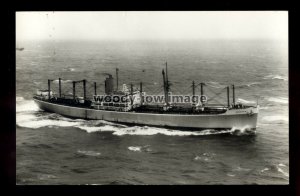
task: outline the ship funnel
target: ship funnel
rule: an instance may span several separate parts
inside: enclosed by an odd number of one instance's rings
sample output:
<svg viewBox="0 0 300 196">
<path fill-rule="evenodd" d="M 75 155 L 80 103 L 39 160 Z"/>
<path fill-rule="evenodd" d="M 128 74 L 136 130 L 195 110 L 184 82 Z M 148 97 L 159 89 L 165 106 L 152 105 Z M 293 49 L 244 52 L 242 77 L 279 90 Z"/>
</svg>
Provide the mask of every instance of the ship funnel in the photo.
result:
<svg viewBox="0 0 300 196">
<path fill-rule="evenodd" d="M 108 74 L 109 77 L 105 79 L 105 93 L 108 94 L 112 94 L 114 90 L 114 81 L 112 75 Z"/>
</svg>

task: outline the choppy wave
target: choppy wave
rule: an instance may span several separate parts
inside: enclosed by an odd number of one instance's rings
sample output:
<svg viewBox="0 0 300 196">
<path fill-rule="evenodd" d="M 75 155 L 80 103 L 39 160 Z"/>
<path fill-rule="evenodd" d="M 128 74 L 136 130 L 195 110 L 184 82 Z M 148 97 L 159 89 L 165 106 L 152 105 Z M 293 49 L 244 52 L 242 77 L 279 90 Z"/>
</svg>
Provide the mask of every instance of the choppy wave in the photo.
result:
<svg viewBox="0 0 300 196">
<path fill-rule="evenodd" d="M 247 104 L 254 104 L 257 102 L 253 101 L 249 101 L 244 99 L 238 98 L 237 101 L 238 103 Z"/>
<path fill-rule="evenodd" d="M 73 81 L 71 80 L 61 80 L 61 83 L 71 83 Z M 59 83 L 59 80 L 54 80 L 53 83 Z"/>
<path fill-rule="evenodd" d="M 261 119 L 264 121 L 269 122 L 288 122 L 289 120 L 288 116 L 280 115 L 275 115 L 273 116 L 265 116 Z"/>
<path fill-rule="evenodd" d="M 16 97 L 16 102 L 24 101 L 24 98 L 22 97 Z"/>
<path fill-rule="evenodd" d="M 51 179 L 58 178 L 56 176 L 47 174 L 42 174 L 38 175 L 39 180 L 42 180 Z"/>
<path fill-rule="evenodd" d="M 204 153 L 200 155 L 196 155 L 194 158 L 195 161 L 203 161 L 207 162 L 211 160 L 216 154 L 214 153 Z"/>
<path fill-rule="evenodd" d="M 287 104 L 288 102 L 288 98 L 282 97 L 272 97 L 268 98 L 268 101 L 274 102 Z"/>
<path fill-rule="evenodd" d="M 99 156 L 102 154 L 99 152 L 92 151 L 78 150 L 77 153 L 82 154 L 88 156 Z"/>
<path fill-rule="evenodd" d="M 16 97 L 16 110 L 17 114 L 19 112 L 33 112 L 40 111 L 40 110 L 36 104 L 35 104 L 33 100 L 26 100 L 22 97 Z"/>
<path fill-rule="evenodd" d="M 143 147 L 140 146 L 131 146 L 127 148 L 132 151 L 141 152 L 141 148 Z"/>
<path fill-rule="evenodd" d="M 288 81 L 288 78 L 283 76 L 277 75 L 268 75 L 263 78 L 265 79 L 280 80 L 286 81 Z"/>
<path fill-rule="evenodd" d="M 239 166 L 237 168 L 233 169 L 233 171 L 242 172 L 246 172 L 252 170 L 248 168 L 243 168 Z"/>
<path fill-rule="evenodd" d="M 261 107 L 258 109 L 263 110 L 268 110 L 270 108 L 268 107 Z"/>
<path fill-rule="evenodd" d="M 271 170 L 269 168 L 265 168 L 263 169 L 259 172 L 263 172 L 262 173 L 266 171 L 267 171 Z"/>
<path fill-rule="evenodd" d="M 198 136 L 213 135 L 222 134 L 243 135 L 247 135 L 255 133 L 255 132 L 248 130 L 247 126 L 239 128 L 234 126 L 232 129 L 224 130 L 216 130 L 210 129 L 195 131 L 186 131 L 170 129 L 153 127 L 143 126 L 128 126 L 120 124 L 109 122 L 102 120 L 95 120 L 73 119 L 67 118 L 55 113 L 49 113 L 40 111 L 37 105 L 31 100 L 26 100 L 23 98 L 18 97 L 17 99 L 19 100 L 16 107 L 17 111 L 16 122 L 18 126 L 35 129 L 43 127 L 75 127 L 85 131 L 89 133 L 98 132 L 112 132 L 113 135 L 121 136 L 126 135 L 142 135 L 147 136 L 159 134 L 171 136 Z"/>
<path fill-rule="evenodd" d="M 246 84 L 236 85 L 236 87 L 240 88 L 249 87 L 253 87 L 251 86 L 262 84 L 259 82 L 254 82 Z"/>
<path fill-rule="evenodd" d="M 217 82 L 215 82 L 209 81 L 211 82 L 206 82 L 205 85 L 215 88 L 225 88 L 226 86 L 227 85 L 223 85 Z"/>
<path fill-rule="evenodd" d="M 235 177 L 235 174 L 227 173 L 227 176 L 231 177 Z"/>
<path fill-rule="evenodd" d="M 285 165 L 280 163 L 280 164 L 277 165 L 279 166 L 276 166 L 278 172 L 282 173 L 285 177 L 289 177 L 289 173 L 285 171 L 284 171 L 282 167 L 287 167 Z"/>
<path fill-rule="evenodd" d="M 261 170 L 259 171 L 262 173 L 270 171 L 276 171 L 282 174 L 286 177 L 289 177 L 289 175 L 288 171 L 285 171 L 287 166 L 281 163 L 280 162 L 277 166 L 277 164 L 275 165 L 273 164 L 268 166 Z"/>
</svg>

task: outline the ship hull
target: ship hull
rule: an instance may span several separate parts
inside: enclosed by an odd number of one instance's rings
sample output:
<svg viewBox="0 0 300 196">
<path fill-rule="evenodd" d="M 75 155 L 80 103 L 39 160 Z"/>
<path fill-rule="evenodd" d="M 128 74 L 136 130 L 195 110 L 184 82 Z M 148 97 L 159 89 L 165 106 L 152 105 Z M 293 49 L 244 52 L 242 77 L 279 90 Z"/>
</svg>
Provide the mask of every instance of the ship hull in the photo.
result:
<svg viewBox="0 0 300 196">
<path fill-rule="evenodd" d="M 244 109 L 240 109 L 228 110 L 224 113 L 220 114 L 196 114 L 189 115 L 185 114 L 181 115 L 177 114 L 161 114 L 147 113 L 127 112 L 123 112 L 100 110 L 76 107 L 62 105 L 40 100 L 34 99 L 40 109 L 50 112 L 57 113 L 61 115 L 73 118 L 77 118 L 99 120 L 104 120 L 114 122 L 129 124 L 146 125 L 150 126 L 167 127 L 189 128 L 194 129 L 222 129 L 241 128 L 256 129 L 257 120 L 258 112 L 258 107 L 253 107 Z"/>
</svg>

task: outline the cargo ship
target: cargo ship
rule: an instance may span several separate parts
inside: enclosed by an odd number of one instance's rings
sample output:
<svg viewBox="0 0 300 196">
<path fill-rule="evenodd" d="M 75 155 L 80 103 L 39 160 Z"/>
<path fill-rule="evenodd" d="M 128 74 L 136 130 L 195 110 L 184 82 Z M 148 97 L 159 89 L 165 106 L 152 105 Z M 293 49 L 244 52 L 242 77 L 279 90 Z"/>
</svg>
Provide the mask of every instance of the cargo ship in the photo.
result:
<svg viewBox="0 0 300 196">
<path fill-rule="evenodd" d="M 73 91 L 72 95 L 63 95 L 61 84 L 63 79 L 54 80 L 48 79 L 48 89 L 44 90 L 38 90 L 33 99 L 42 110 L 59 114 L 67 117 L 96 120 L 102 120 L 124 124 L 172 128 L 193 130 L 212 129 L 228 129 L 237 128 L 255 130 L 257 125 L 257 120 L 259 109 L 258 104 L 254 105 L 249 105 L 235 101 L 235 89 L 234 85 L 223 87 L 227 94 L 227 104 L 209 104 L 207 98 L 204 94 L 205 83 L 196 84 L 192 80 L 192 98 L 197 96 L 195 89 L 199 84 L 200 88 L 199 100 L 192 99 L 191 103 L 178 103 L 171 100 L 170 84 L 168 77 L 167 62 L 164 70 L 162 69 L 163 90 L 164 92 L 163 99 L 158 103 L 148 103 L 144 98 L 148 95 L 143 89 L 143 84 L 141 81 L 138 90 L 133 90 L 133 84 L 130 85 L 130 90 L 128 90 L 127 85 L 123 83 L 123 89 L 119 91 L 118 82 L 118 69 L 116 69 L 116 82 L 110 73 L 104 81 L 105 91 L 104 96 L 97 95 L 97 83 L 94 81 L 94 90 L 93 99 L 87 99 L 86 86 L 87 80 L 71 81 Z M 76 96 L 76 84 L 82 83 L 83 91 L 83 97 Z M 59 91 L 57 96 L 51 89 L 51 85 L 54 81 L 58 83 Z M 230 89 L 232 89 L 232 100 L 231 98 Z M 115 83 L 118 88 L 115 89 Z"/>
</svg>

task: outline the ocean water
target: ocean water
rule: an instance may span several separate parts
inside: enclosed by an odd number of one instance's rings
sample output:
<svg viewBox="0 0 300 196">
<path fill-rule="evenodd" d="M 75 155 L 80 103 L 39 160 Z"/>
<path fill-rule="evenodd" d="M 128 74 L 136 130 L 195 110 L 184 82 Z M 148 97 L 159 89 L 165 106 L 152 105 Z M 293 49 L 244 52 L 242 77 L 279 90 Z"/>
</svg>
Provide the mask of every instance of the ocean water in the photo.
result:
<svg viewBox="0 0 300 196">
<path fill-rule="evenodd" d="M 87 184 L 91 185 L 110 184 L 260 184 L 289 184 L 289 155 L 288 76 L 288 56 L 287 43 L 282 41 L 262 40 L 216 40 L 170 41 L 61 41 L 47 41 L 18 43 L 19 47 L 24 47 L 25 51 L 16 51 L 16 160 L 17 169 L 16 174 L 17 184 Z M 139 87 L 139 82 L 143 81 L 143 89 L 149 94 L 162 94 L 162 70 L 166 61 L 168 62 L 168 71 L 172 94 L 192 94 L 191 84 L 193 80 L 197 83 L 206 82 L 205 93 L 208 97 L 223 90 L 223 85 L 236 84 L 236 99 L 247 103 L 258 103 L 260 107 L 257 130 L 253 132 L 242 130 L 209 130 L 195 131 L 158 128 L 147 126 L 129 126 L 98 120 L 71 119 L 57 114 L 42 111 L 34 104 L 32 97 L 37 89 L 47 89 L 47 79 L 63 79 L 63 94 L 72 94 L 72 84 L 67 81 L 87 79 L 88 98 L 93 95 L 93 82 L 97 82 L 98 94 L 104 93 L 105 72 L 115 75 L 115 68 L 119 68 L 119 84 L 133 84 L 135 89 Z M 227 104 L 225 90 L 214 102 Z M 79 84 L 76 88 L 77 95 L 82 95 L 82 88 Z M 58 84 L 53 82 L 51 88 L 57 93 Z M 195 93 L 201 93 L 198 86 Z"/>
</svg>

